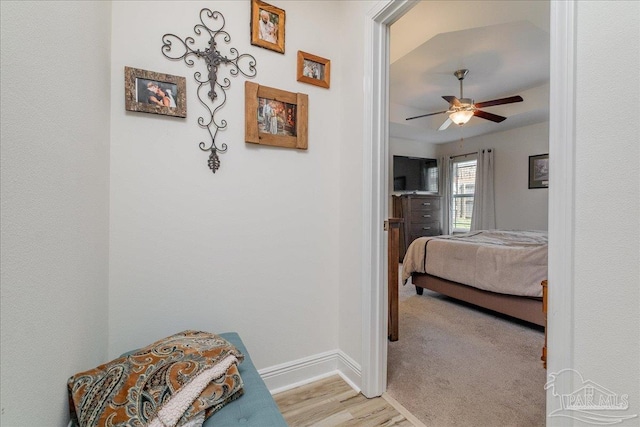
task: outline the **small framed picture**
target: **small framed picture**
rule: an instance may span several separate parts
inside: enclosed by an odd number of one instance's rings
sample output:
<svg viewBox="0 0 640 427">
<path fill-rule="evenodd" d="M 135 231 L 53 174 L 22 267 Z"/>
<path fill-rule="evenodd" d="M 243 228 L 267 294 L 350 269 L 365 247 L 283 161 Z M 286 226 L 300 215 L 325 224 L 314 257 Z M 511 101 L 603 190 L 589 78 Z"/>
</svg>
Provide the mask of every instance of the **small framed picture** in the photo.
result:
<svg viewBox="0 0 640 427">
<path fill-rule="evenodd" d="M 549 188 L 549 154 L 540 154 L 542 155 L 529 156 L 529 189 L 542 188 Z"/>
<path fill-rule="evenodd" d="M 250 143 L 307 150 L 308 146 L 307 140 L 308 132 L 308 95 L 300 93 L 295 93 L 256 84 L 252 82 L 245 81 L 245 141 Z"/>
<path fill-rule="evenodd" d="M 186 117 L 186 79 L 183 77 L 128 67 L 125 66 L 125 107 L 127 111 L 134 111 L 165 115 L 179 117 Z"/>
<path fill-rule="evenodd" d="M 330 60 L 308 53 L 302 51 L 298 51 L 297 58 L 297 81 L 298 81 L 326 88 L 330 88 Z"/>
<path fill-rule="evenodd" d="M 285 11 L 260 0 L 251 0 L 251 44 L 285 54 Z"/>
</svg>

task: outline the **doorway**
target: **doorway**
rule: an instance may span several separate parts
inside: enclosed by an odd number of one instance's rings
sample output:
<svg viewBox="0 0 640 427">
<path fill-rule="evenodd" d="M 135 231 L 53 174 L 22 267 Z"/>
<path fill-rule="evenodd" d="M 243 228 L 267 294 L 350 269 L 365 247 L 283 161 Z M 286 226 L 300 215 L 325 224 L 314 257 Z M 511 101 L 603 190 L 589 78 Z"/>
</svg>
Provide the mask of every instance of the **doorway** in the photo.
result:
<svg viewBox="0 0 640 427">
<path fill-rule="evenodd" d="M 362 371 L 361 390 L 368 397 L 380 396 L 386 389 L 387 361 L 387 340 L 386 251 L 387 247 L 386 236 L 380 226 L 389 211 L 385 190 L 388 182 L 388 121 L 387 100 L 389 55 L 388 48 L 389 27 L 415 4 L 405 1 L 381 2 L 366 14 L 365 63 L 369 65 L 365 70 L 365 135 L 364 150 L 363 221 L 367 236 L 362 243 L 363 265 L 362 293 L 363 297 Z M 550 178 L 549 209 L 554 214 L 549 216 L 549 296 L 548 373 L 572 366 L 572 334 L 573 234 L 572 204 L 574 188 L 573 167 L 575 142 L 574 113 L 574 91 L 575 73 L 573 65 L 575 52 L 574 25 L 575 3 L 569 2 L 551 2 L 550 15 L 551 52 L 549 149 L 553 172 Z M 561 287 L 552 287 L 555 282 L 565 284 Z"/>
</svg>

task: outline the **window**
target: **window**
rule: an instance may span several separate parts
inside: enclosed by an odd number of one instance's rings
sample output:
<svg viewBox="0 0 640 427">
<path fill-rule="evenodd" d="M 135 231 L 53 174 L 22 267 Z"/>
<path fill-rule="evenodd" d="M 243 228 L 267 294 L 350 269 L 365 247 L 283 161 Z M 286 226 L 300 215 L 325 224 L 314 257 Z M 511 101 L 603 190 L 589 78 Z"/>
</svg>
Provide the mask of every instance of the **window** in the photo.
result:
<svg viewBox="0 0 640 427">
<path fill-rule="evenodd" d="M 427 167 L 427 191 L 435 193 L 439 193 L 438 182 L 438 177 L 439 171 L 437 166 Z"/>
<path fill-rule="evenodd" d="M 474 199 L 476 170 L 477 160 L 464 157 L 459 160 L 452 158 L 451 171 L 451 226 L 452 233 L 470 232 L 470 230 Z"/>
</svg>

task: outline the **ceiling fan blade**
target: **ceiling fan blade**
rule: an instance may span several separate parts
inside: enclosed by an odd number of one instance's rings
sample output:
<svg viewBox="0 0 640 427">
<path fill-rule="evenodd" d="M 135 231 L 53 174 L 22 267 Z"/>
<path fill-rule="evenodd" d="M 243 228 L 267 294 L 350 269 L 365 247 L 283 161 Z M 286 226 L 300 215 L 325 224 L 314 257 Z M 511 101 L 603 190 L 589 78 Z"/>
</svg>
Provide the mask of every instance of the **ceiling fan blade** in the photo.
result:
<svg viewBox="0 0 640 427">
<path fill-rule="evenodd" d="M 459 106 L 460 104 L 460 102 L 458 98 L 454 96 L 442 96 L 442 98 L 446 100 L 450 105 Z"/>
<path fill-rule="evenodd" d="M 498 123 L 503 121 L 506 120 L 506 117 L 501 116 L 491 113 L 486 112 L 481 110 L 475 110 L 474 112 L 474 116 L 475 116 Z"/>
<path fill-rule="evenodd" d="M 477 103 L 475 105 L 476 108 L 483 108 L 491 106 L 506 104 L 518 102 L 522 102 L 523 98 L 520 96 L 513 96 L 511 97 L 503 98 L 494 100 Z"/>
<path fill-rule="evenodd" d="M 442 124 L 438 130 L 441 131 L 446 129 L 453 123 L 451 119 L 450 118 L 446 118 L 448 119 Z"/>
<path fill-rule="evenodd" d="M 430 116 L 438 114 L 446 113 L 448 111 L 439 111 L 441 112 L 430 113 L 422 115 L 412 117 L 404 119 L 406 120 L 410 120 L 414 119 L 419 118 Z"/>
</svg>

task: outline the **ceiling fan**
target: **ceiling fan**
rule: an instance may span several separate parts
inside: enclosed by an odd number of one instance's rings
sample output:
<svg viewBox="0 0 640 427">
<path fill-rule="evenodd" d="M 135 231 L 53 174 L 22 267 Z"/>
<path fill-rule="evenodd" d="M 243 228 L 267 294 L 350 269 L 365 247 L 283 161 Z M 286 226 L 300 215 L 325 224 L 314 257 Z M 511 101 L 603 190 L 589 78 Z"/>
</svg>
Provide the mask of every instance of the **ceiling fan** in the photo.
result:
<svg viewBox="0 0 640 427">
<path fill-rule="evenodd" d="M 480 110 L 480 108 L 512 103 L 524 101 L 521 96 L 515 96 L 477 103 L 472 99 L 463 97 L 463 81 L 469 71 L 468 69 L 455 70 L 454 75 L 460 82 L 460 98 L 453 96 L 442 96 L 450 104 L 448 110 L 406 118 L 408 120 L 430 116 L 438 114 L 449 113 L 449 117 L 441 126 L 438 130 L 443 130 L 449 127 L 450 123 L 455 123 L 461 126 L 468 122 L 472 116 L 475 116 L 498 123 L 504 121 L 506 117 Z"/>
</svg>

